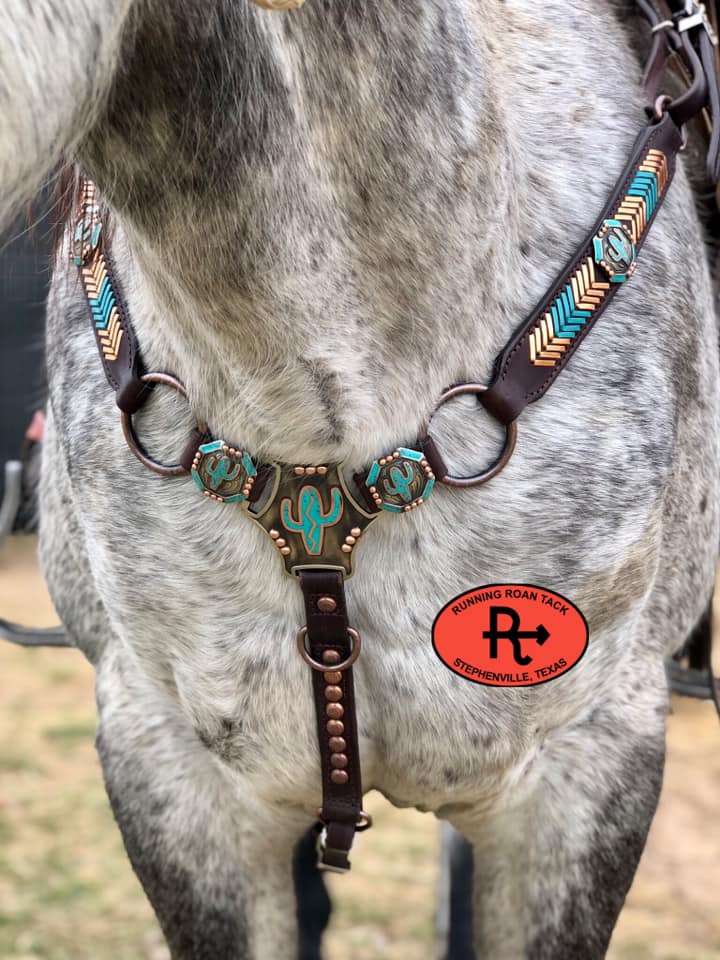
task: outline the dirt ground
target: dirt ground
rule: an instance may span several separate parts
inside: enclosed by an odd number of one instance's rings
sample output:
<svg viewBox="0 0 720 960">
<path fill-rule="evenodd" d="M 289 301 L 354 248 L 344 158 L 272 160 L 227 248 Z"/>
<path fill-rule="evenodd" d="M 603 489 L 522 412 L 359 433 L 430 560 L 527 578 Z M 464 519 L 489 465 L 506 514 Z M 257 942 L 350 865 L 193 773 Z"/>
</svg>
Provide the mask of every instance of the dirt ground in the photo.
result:
<svg viewBox="0 0 720 960">
<path fill-rule="evenodd" d="M 0 960 L 167 960 L 167 953 L 151 912 L 130 869 L 108 807 L 93 746 L 95 719 L 91 670 L 79 653 L 69 650 L 23 650 L 0 643 Z M 668 766 L 662 799 L 643 861 L 608 953 L 611 960 L 720 960 L 720 728 L 709 705 L 676 700 L 669 726 Z M 432 960 L 437 831 L 432 817 L 393 809 L 376 795 L 369 796 L 368 808 L 375 816 L 376 828 L 360 838 L 351 875 L 330 878 L 335 910 L 327 941 L 327 960 Z M 42 626 L 57 621 L 36 568 L 34 538 L 23 537 L 6 544 L 0 553 L 0 615 Z"/>
</svg>

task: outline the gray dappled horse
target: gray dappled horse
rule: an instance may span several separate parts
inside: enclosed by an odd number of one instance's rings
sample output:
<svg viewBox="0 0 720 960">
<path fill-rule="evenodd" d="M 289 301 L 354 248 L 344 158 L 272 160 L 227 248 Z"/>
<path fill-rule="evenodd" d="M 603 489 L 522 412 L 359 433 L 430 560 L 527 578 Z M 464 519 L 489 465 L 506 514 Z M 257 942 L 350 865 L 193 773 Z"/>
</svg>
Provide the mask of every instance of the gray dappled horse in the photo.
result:
<svg viewBox="0 0 720 960">
<path fill-rule="evenodd" d="M 186 385 L 193 413 L 262 456 L 290 463 L 344 462 L 360 467 L 417 430 L 448 383 L 490 377 L 493 359 L 594 222 L 644 121 L 636 26 L 614 0 L 309 0 L 302 10 L 277 14 L 234 0 L 5 0 L 0 26 L 0 202 L 9 216 L 61 160 L 78 160 L 109 206 L 117 271 L 148 368 L 173 371 Z M 508 468 L 489 485 L 466 492 L 439 490 L 431 507 L 369 531 L 348 598 L 364 643 L 356 680 L 364 780 L 399 806 L 417 806 L 450 820 L 474 845 L 476 946 L 480 958 L 589 958 L 602 957 L 643 847 L 661 783 L 667 694 L 662 659 L 698 620 L 710 595 L 718 543 L 717 333 L 701 233 L 682 168 L 643 251 L 641 267 L 548 396 L 524 415 L 521 442 Z M 85 300 L 64 246 L 58 257 L 49 305 L 47 345 L 50 400 L 43 474 L 42 561 L 58 613 L 97 671 L 98 747 L 110 800 L 130 857 L 177 959 L 292 958 L 297 938 L 291 866 L 293 847 L 314 821 L 320 793 L 309 676 L 291 639 L 304 617 L 299 596 L 259 531 L 235 510 L 205 504 L 191 483 L 163 480 L 143 470 L 126 448 L 88 326 Z M 440 665 L 430 645 L 430 625 L 443 603 L 478 583 L 540 583 L 573 599 L 589 621 L 592 642 L 581 664 L 558 681 L 527 689 L 490 689 L 461 681 Z M 460 470 L 494 459 L 499 430 L 462 400 L 446 407 L 436 425 Z M 159 459 L 172 459 L 194 421 L 186 408 L 159 390 L 137 421 L 145 443 Z"/>
</svg>

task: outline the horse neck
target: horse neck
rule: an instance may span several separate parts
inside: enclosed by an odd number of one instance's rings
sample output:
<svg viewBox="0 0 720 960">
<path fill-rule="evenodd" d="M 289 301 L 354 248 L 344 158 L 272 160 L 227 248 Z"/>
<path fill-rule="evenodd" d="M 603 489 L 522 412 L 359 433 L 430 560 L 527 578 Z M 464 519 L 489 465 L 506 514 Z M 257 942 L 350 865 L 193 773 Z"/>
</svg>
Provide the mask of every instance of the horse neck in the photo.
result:
<svg viewBox="0 0 720 960">
<path fill-rule="evenodd" d="M 144 354 L 153 367 L 170 368 L 186 382 L 195 410 L 217 428 L 260 452 L 290 460 L 367 459 L 402 438 L 411 440 L 441 388 L 461 378 L 488 374 L 492 357 L 515 322 L 504 309 L 502 276 L 520 267 L 519 209 L 525 180 L 522 142 L 514 150 L 507 123 L 512 104 L 511 76 L 502 67 L 502 23 L 487 12 L 479 32 L 460 2 L 425 2 L 409 14 L 396 3 L 310 1 L 299 15 L 276 17 L 234 0 L 218 0 L 209 11 L 197 4 L 148 5 L 134 27 L 108 111 L 88 145 L 84 159 L 116 213 L 118 267 Z"/>
</svg>

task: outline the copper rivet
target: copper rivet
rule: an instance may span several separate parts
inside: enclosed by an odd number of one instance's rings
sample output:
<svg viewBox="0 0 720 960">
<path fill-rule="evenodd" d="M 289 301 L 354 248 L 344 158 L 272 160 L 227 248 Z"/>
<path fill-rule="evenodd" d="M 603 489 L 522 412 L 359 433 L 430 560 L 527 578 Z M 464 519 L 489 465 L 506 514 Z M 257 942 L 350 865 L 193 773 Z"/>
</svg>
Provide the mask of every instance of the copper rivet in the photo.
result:
<svg viewBox="0 0 720 960">
<path fill-rule="evenodd" d="M 280 551 L 282 555 L 287 556 L 291 553 L 291 548 L 289 547 L 281 547 Z"/>
<path fill-rule="evenodd" d="M 313 475 L 316 473 L 316 469 L 314 466 L 310 466 L 306 468 L 306 473 L 309 475 Z"/>
<path fill-rule="evenodd" d="M 294 473 L 299 476 L 299 475 L 303 475 L 305 472 L 305 468 L 299 466 L 294 468 Z"/>
<path fill-rule="evenodd" d="M 349 779 L 348 773 L 343 770 L 335 769 L 331 771 L 330 778 L 332 782 L 338 785 L 343 785 L 347 783 Z"/>
<path fill-rule="evenodd" d="M 269 532 L 269 536 L 273 539 L 277 539 L 280 535 L 278 531 L 272 528 Z"/>
<path fill-rule="evenodd" d="M 348 765 L 348 759 L 346 755 L 342 753 L 332 754 L 330 758 L 330 763 L 333 768 L 338 769 L 345 769 Z"/>
<path fill-rule="evenodd" d="M 321 475 L 323 475 L 327 474 L 328 470 L 329 469 L 325 466 L 319 466 L 317 469 L 317 473 Z"/>
<path fill-rule="evenodd" d="M 356 544 L 356 539 L 354 536 L 350 535 L 345 538 L 347 544 L 352 545 Z"/>
<path fill-rule="evenodd" d="M 342 699 L 343 694 L 342 687 L 335 685 L 329 685 L 325 687 L 324 694 L 327 701 L 337 702 Z"/>
<path fill-rule="evenodd" d="M 338 671 L 333 671 L 331 672 L 325 672 L 323 675 L 324 679 L 327 684 L 339 684 L 342 679 L 342 673 Z"/>
<path fill-rule="evenodd" d="M 356 527 L 351 530 L 351 535 L 356 538 L 360 537 L 362 532 L 360 528 Z"/>
<path fill-rule="evenodd" d="M 342 552 L 347 553 L 351 553 L 352 551 L 352 546 L 351 546 L 347 544 L 343 544 L 341 548 Z"/>
<path fill-rule="evenodd" d="M 334 753 L 343 753 L 346 749 L 347 746 L 346 741 L 343 737 L 338 736 L 334 736 L 329 739 L 329 746 L 330 750 Z"/>
<path fill-rule="evenodd" d="M 336 664 L 341 662 L 342 658 L 339 652 L 334 650 L 325 650 L 322 656 L 322 660 L 324 664 L 331 665 Z"/>
<path fill-rule="evenodd" d="M 329 720 L 326 725 L 327 732 L 333 737 L 340 737 L 344 732 L 345 728 L 344 723 L 338 720 Z"/>
<path fill-rule="evenodd" d="M 339 720 L 344 716 L 344 707 L 339 703 L 335 703 L 331 702 L 326 705 L 326 714 L 330 719 Z"/>
<path fill-rule="evenodd" d="M 333 613 L 337 608 L 337 603 L 335 599 L 327 596 L 323 596 L 318 599 L 317 604 L 318 609 L 323 613 Z"/>
<path fill-rule="evenodd" d="M 286 546 L 286 541 L 282 538 L 278 538 L 276 541 L 277 546 L 280 548 Z"/>
</svg>

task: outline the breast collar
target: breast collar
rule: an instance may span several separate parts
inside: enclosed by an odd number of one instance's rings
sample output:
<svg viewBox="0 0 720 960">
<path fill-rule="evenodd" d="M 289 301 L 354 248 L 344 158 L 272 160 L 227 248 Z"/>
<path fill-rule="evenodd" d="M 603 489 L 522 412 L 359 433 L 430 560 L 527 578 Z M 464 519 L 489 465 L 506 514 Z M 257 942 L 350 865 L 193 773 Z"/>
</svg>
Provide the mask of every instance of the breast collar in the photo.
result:
<svg viewBox="0 0 720 960">
<path fill-rule="evenodd" d="M 498 356 L 491 384 L 465 383 L 451 387 L 438 398 L 438 407 L 459 394 L 471 394 L 505 429 L 505 443 L 498 460 L 471 477 L 452 475 L 427 424 L 413 447 L 398 446 L 352 476 L 342 464 L 287 464 L 259 462 L 236 441 L 217 438 L 205 423 L 198 423 L 175 465 L 161 465 L 146 452 L 136 434 L 132 418 L 157 386 L 166 385 L 188 397 L 182 384 L 172 375 L 145 370 L 114 268 L 96 188 L 89 179 L 83 182 L 81 211 L 73 239 L 72 258 L 80 274 L 105 375 L 115 394 L 125 438 L 137 460 L 156 473 L 169 478 L 189 474 L 206 500 L 237 505 L 266 531 L 288 574 L 298 579 L 304 597 L 307 623 L 297 634 L 298 651 L 312 671 L 322 778 L 320 866 L 345 872 L 355 831 L 368 828 L 371 819 L 362 811 L 362 792 L 354 700 L 352 667 L 360 652 L 360 635 L 349 626 L 343 582 L 352 575 L 355 549 L 368 527 L 383 513 L 410 513 L 425 503 L 438 482 L 455 488 L 485 484 L 508 463 L 516 444 L 518 415 L 545 394 L 608 306 L 636 270 L 638 256 L 672 180 L 688 119 L 710 106 L 713 124 L 718 120 L 717 80 L 714 68 L 714 37 L 701 5 L 687 2 L 672 9 L 665 3 L 638 0 L 652 27 L 653 45 L 648 72 L 648 88 L 655 94 L 669 56 L 681 56 L 692 81 L 684 95 L 674 100 L 662 95 L 654 96 L 649 125 L 638 135 L 629 159 L 603 211 L 570 262 Z M 712 129 L 708 167 L 717 173 L 717 131 Z"/>
</svg>

